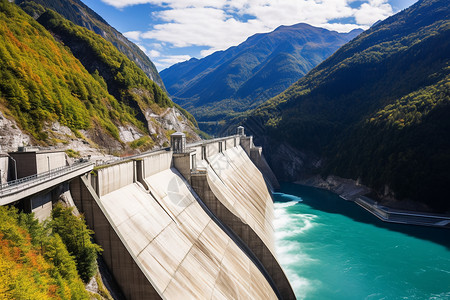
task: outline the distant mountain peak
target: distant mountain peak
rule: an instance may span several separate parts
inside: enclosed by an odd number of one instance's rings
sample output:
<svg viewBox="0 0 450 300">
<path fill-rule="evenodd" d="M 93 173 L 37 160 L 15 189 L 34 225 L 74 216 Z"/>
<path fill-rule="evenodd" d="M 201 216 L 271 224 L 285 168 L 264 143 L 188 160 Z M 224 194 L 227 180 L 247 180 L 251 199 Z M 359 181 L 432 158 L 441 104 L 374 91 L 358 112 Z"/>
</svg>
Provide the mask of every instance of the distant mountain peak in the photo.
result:
<svg viewBox="0 0 450 300">
<path fill-rule="evenodd" d="M 427 206 L 431 210 L 450 213 L 448 190 L 450 183 L 450 68 L 450 6 L 448 0 L 420 0 L 410 7 L 376 24 L 346 44 L 285 91 L 245 115 L 244 127 L 266 144 L 263 149 L 270 151 L 268 157 L 275 171 L 285 181 L 295 181 L 314 174 L 333 175 L 356 180 L 373 189 L 373 194 L 379 201 L 400 206 L 406 202 L 418 202 L 417 207 Z"/>
<path fill-rule="evenodd" d="M 283 91 L 294 82 L 303 76 L 311 69 L 360 32 L 356 30 L 349 33 L 340 33 L 303 23 L 279 27 L 272 32 L 255 34 L 239 45 L 231 47 L 224 51 L 219 51 L 199 60 L 191 60 L 173 66 L 164 70 L 160 73 L 169 92 L 175 101 L 192 112 L 201 120 L 217 120 L 255 106 Z"/>
</svg>

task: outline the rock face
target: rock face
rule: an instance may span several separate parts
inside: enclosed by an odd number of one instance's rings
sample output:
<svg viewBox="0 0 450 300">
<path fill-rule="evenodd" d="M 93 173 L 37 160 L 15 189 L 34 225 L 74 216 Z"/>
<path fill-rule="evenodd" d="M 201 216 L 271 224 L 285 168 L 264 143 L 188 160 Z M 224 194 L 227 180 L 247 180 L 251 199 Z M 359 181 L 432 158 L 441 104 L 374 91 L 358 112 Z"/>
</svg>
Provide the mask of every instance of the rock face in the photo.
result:
<svg viewBox="0 0 450 300">
<path fill-rule="evenodd" d="M 311 177 L 322 164 L 322 160 L 311 152 L 303 152 L 291 146 L 287 143 L 274 144 L 268 144 L 267 142 L 262 144 L 266 158 L 268 158 L 268 162 L 279 181 L 295 181 Z"/>
<path fill-rule="evenodd" d="M 16 151 L 19 146 L 30 145 L 31 143 L 31 139 L 29 135 L 23 133 L 18 127 L 17 123 L 13 120 L 6 118 L 0 110 L 0 142 L 1 150 L 5 152 L 12 151 Z"/>
<path fill-rule="evenodd" d="M 193 130 L 193 125 L 177 108 L 173 107 L 171 108 L 167 108 L 158 114 L 156 114 L 152 109 L 148 109 L 145 114 L 148 121 L 149 127 L 149 132 L 152 134 L 161 134 L 161 128 L 171 131 L 175 131 L 184 132 L 189 142 L 199 141 L 200 139 L 197 133 Z M 162 142 L 168 142 L 167 138 Z"/>
<path fill-rule="evenodd" d="M 324 179 L 320 176 L 314 176 L 307 179 L 302 180 L 295 182 L 297 183 L 309 186 L 325 189 L 333 192 L 339 195 L 346 200 L 354 200 L 358 197 L 370 193 L 371 190 L 367 187 L 359 184 L 358 181 L 347 179 L 341 178 L 337 176 L 330 175 Z"/>
</svg>

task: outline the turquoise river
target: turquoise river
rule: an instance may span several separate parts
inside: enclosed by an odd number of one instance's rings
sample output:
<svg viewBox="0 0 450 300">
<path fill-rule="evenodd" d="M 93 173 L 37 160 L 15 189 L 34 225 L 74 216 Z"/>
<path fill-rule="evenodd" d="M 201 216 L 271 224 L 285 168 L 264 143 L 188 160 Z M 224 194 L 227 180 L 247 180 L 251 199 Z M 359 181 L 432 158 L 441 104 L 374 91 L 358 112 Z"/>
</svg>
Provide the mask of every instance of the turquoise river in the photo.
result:
<svg viewBox="0 0 450 300">
<path fill-rule="evenodd" d="M 298 299 L 422 299 L 450 299 L 450 230 L 426 227 L 384 223 L 352 202 L 345 201 L 333 193 L 321 190 L 293 184 L 283 184 L 280 193 L 274 193 L 275 207 L 275 217 L 276 249 L 278 257 L 293 287 Z"/>
</svg>

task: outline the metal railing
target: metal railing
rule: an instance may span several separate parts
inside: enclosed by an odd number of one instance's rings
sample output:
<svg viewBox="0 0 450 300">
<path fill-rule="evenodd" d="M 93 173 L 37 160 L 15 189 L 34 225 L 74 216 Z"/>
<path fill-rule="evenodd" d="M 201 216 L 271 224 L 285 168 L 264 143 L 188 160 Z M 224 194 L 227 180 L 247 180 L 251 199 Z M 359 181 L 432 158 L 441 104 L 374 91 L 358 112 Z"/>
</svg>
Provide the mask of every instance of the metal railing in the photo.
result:
<svg viewBox="0 0 450 300">
<path fill-rule="evenodd" d="M 197 142 L 191 143 L 186 145 L 186 148 L 199 146 L 201 145 L 205 145 L 211 143 L 228 140 L 229 139 L 233 138 L 240 137 L 239 135 L 232 135 L 228 136 L 220 137 L 216 138 L 207 140 L 202 140 Z"/>
<path fill-rule="evenodd" d="M 162 151 L 170 151 L 170 147 L 162 147 L 164 148 L 160 148 L 147 151 L 139 154 L 117 158 L 110 159 L 105 161 L 101 160 L 97 160 L 94 165 L 97 167 L 108 165 L 112 165 L 130 160 L 137 159 L 144 157 L 150 154 L 156 153 Z"/>
<path fill-rule="evenodd" d="M 32 175 L 7 182 L 0 185 L 0 196 L 4 196 L 6 194 L 12 193 L 25 188 L 25 187 L 39 183 L 50 179 L 55 178 L 60 176 L 86 167 L 95 163 L 89 162 L 81 162 L 69 166 L 65 166 L 53 169 L 49 171 L 42 173 Z"/>
</svg>

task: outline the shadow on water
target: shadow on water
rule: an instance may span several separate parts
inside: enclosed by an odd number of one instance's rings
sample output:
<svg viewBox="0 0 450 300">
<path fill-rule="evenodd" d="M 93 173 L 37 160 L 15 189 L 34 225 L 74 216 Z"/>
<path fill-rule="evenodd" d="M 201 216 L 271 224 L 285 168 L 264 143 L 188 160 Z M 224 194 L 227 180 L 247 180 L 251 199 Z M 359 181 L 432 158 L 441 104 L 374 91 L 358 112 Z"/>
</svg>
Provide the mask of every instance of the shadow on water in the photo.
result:
<svg viewBox="0 0 450 300">
<path fill-rule="evenodd" d="M 337 195 L 329 191 L 323 190 L 317 188 L 309 187 L 291 183 L 281 183 L 281 192 L 283 193 L 301 197 L 304 203 L 313 208 L 327 213 L 343 215 L 352 219 L 357 222 L 375 225 L 377 227 L 406 234 L 413 237 L 439 244 L 450 250 L 450 229 L 423 226 L 399 224 L 383 222 L 373 215 L 357 205 L 356 203 L 344 200 Z M 277 201 L 281 197 L 276 197 Z M 280 202 L 284 201 L 281 198 Z"/>
</svg>

